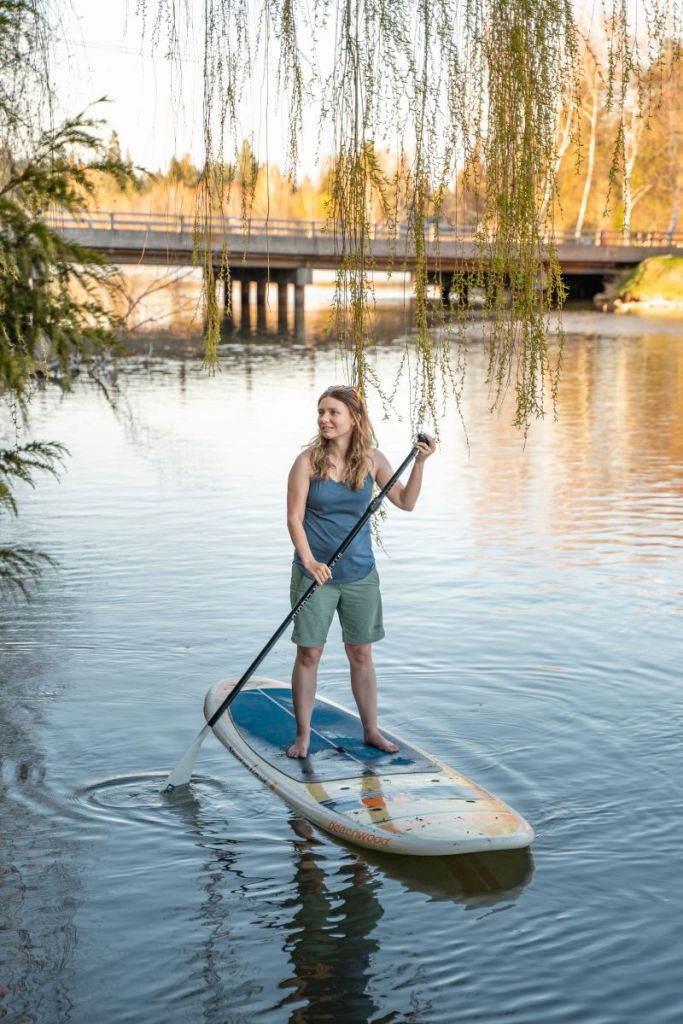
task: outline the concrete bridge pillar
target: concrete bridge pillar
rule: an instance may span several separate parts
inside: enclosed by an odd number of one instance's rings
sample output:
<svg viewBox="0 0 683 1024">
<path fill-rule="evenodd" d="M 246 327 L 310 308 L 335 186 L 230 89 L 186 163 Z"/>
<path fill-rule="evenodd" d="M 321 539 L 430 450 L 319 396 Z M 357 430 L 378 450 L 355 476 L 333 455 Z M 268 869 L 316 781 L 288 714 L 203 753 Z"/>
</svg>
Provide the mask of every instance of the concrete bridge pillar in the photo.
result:
<svg viewBox="0 0 683 1024">
<path fill-rule="evenodd" d="M 469 303 L 469 282 L 465 276 L 461 274 L 455 280 L 451 278 L 450 287 L 449 301 L 454 304 L 457 308 L 462 309 L 467 307 Z"/>
<path fill-rule="evenodd" d="M 303 327 L 305 302 L 305 287 L 303 284 L 295 283 L 295 332 L 298 336 Z"/>
<path fill-rule="evenodd" d="M 305 285 L 312 282 L 312 270 L 308 267 L 301 267 L 296 270 L 294 279 L 295 287 L 295 334 L 297 338 L 302 338 L 304 333 L 304 315 L 305 293 Z"/>
<path fill-rule="evenodd" d="M 252 268 L 236 265 L 230 268 L 230 284 L 225 283 L 224 308 L 228 324 L 228 312 L 232 307 L 230 289 L 239 282 L 240 300 L 239 329 L 248 333 L 252 325 L 252 317 L 250 300 L 251 284 L 255 283 L 256 325 L 259 330 L 266 330 L 266 310 L 269 284 L 277 285 L 277 303 L 278 329 L 286 332 L 288 325 L 288 305 L 289 285 L 294 284 L 294 298 L 295 330 L 300 337 L 304 328 L 304 314 L 305 286 L 313 280 L 310 268 L 272 268 L 269 272 L 266 268 L 256 267 Z"/>
<path fill-rule="evenodd" d="M 440 288 L 441 300 L 444 307 L 449 308 L 453 305 L 459 308 L 467 307 L 469 300 L 469 283 L 464 274 L 441 273 L 434 278 L 434 282 Z"/>
<path fill-rule="evenodd" d="M 240 328 L 249 330 L 250 325 L 250 306 L 249 302 L 250 294 L 250 283 L 248 279 L 242 279 L 240 283 L 241 287 L 241 299 L 240 322 Z"/>
<path fill-rule="evenodd" d="M 287 313 L 288 283 L 285 281 L 279 280 L 277 284 L 278 298 L 278 328 L 286 331 L 288 319 Z"/>
<path fill-rule="evenodd" d="M 265 278 L 258 278 L 256 284 L 256 293 L 257 329 L 265 329 L 266 321 L 266 294 L 267 282 Z"/>
</svg>

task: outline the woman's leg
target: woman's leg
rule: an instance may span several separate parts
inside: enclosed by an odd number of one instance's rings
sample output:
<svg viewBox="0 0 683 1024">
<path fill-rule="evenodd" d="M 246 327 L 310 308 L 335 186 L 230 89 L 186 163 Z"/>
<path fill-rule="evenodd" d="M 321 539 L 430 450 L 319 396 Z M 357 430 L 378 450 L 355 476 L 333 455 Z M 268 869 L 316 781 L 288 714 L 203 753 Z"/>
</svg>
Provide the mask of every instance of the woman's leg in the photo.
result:
<svg viewBox="0 0 683 1024">
<path fill-rule="evenodd" d="M 352 690 L 363 726 L 365 742 L 387 752 L 396 752 L 399 748 L 391 741 L 386 739 L 379 731 L 377 720 L 377 691 L 376 676 L 372 656 L 372 644 L 353 644 L 345 643 L 345 649 L 350 665 Z"/>
<path fill-rule="evenodd" d="M 317 669 L 324 647 L 303 647 L 298 645 L 292 673 L 292 691 L 297 730 L 295 739 L 287 751 L 288 756 L 295 758 L 305 758 L 309 749 L 311 720 L 317 685 Z"/>
</svg>

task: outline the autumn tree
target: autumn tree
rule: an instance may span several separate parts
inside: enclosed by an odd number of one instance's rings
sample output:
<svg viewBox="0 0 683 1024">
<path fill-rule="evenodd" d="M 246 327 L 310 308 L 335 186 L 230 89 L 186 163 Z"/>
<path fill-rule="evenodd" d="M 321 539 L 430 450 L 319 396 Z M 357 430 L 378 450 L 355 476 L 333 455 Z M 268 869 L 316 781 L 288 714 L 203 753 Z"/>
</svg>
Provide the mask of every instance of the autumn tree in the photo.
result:
<svg viewBox="0 0 683 1024">
<path fill-rule="evenodd" d="M 574 235 L 576 239 L 580 238 L 584 227 L 590 194 L 593 186 L 599 115 L 605 88 L 605 75 L 593 48 L 588 43 L 583 50 L 583 67 L 584 73 L 580 89 L 579 106 L 579 116 L 580 120 L 579 131 L 583 134 L 585 159 L 582 163 L 577 160 L 577 174 L 583 172 L 583 182 L 581 190 L 581 198 L 574 228 Z"/>
</svg>

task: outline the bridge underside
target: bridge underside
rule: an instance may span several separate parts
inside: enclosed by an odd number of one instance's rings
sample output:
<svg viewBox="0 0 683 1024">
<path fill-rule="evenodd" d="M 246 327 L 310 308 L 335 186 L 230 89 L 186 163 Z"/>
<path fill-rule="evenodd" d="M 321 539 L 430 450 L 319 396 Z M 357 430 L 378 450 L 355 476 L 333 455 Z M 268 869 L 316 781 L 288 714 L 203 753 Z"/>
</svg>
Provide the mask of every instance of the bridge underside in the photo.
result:
<svg viewBox="0 0 683 1024">
<path fill-rule="evenodd" d="M 232 234 L 212 240 L 213 263 L 220 265 L 225 251 L 234 279 L 238 279 L 238 273 L 247 270 L 269 270 L 273 281 L 275 271 L 282 270 L 292 273 L 298 269 L 337 269 L 341 259 L 340 243 L 330 234 L 304 235 L 267 234 L 261 232 L 250 234 Z M 197 240 L 193 234 L 159 230 L 107 230 L 99 228 L 64 228 L 64 234 L 81 245 L 102 253 L 114 263 L 144 265 L 191 265 L 197 262 Z M 602 245 L 577 242 L 564 242 L 556 247 L 562 271 L 568 275 L 613 274 L 638 264 L 647 256 L 681 253 L 681 247 L 674 245 Z M 480 262 L 480 253 L 473 242 L 447 237 L 427 245 L 429 270 L 452 274 L 457 269 L 467 269 Z M 386 237 L 374 239 L 372 249 L 373 266 L 379 271 L 414 271 L 415 263 L 412 243 L 402 236 L 394 241 Z"/>
<path fill-rule="evenodd" d="M 281 287 L 293 284 L 299 301 L 304 302 L 298 290 L 311 282 L 313 269 L 338 270 L 339 256 L 332 252 L 278 252 L 264 244 L 256 245 L 263 239 L 252 239 L 253 248 L 246 252 L 236 249 L 230 251 L 227 257 L 227 266 L 232 282 L 272 283 Z M 604 289 L 606 283 L 619 274 L 638 265 L 646 255 L 658 255 L 671 250 L 661 249 L 644 251 L 639 247 L 616 247 L 605 250 L 586 252 L 586 246 L 560 246 L 560 264 L 569 299 L 589 299 Z M 88 244 L 118 265 L 185 266 L 192 262 L 185 246 L 150 247 Z M 444 251 L 428 255 L 428 272 L 431 281 L 448 291 L 446 284 L 455 274 L 482 273 L 471 246 L 464 245 L 458 255 Z M 416 260 L 409 254 L 389 253 L 373 251 L 373 269 L 380 272 L 414 272 Z M 218 278 L 222 253 L 214 252 L 214 272 Z"/>
<path fill-rule="evenodd" d="M 478 268 L 476 274 L 468 275 L 468 268 L 463 266 L 454 271 L 429 271 L 428 276 L 429 283 L 440 289 L 442 298 L 445 303 L 467 304 L 472 292 L 486 280 L 486 272 Z M 608 283 L 627 268 L 623 267 L 616 269 L 606 268 L 597 272 L 591 269 L 583 270 L 572 267 L 567 271 L 563 271 L 562 279 L 566 292 L 566 301 L 589 300 L 604 290 Z"/>
<path fill-rule="evenodd" d="M 237 232 L 213 236 L 212 259 L 217 280 L 223 280 L 224 292 L 222 298 L 227 321 L 233 317 L 233 287 L 239 287 L 242 325 L 250 323 L 251 292 L 255 289 L 257 321 L 265 322 L 265 308 L 268 283 L 278 286 L 278 322 L 287 324 L 288 294 L 293 291 L 296 330 L 302 330 L 305 286 L 312 282 L 312 270 L 337 270 L 341 261 L 340 245 L 333 235 L 312 225 L 310 233 L 295 234 L 261 229 L 250 233 Z M 187 229 L 187 219 L 180 218 L 180 231 L 151 225 L 143 229 L 115 228 L 113 213 L 110 228 L 60 224 L 64 236 L 84 247 L 97 251 L 117 265 L 188 266 L 200 263 L 197 236 Z M 654 237 L 645 244 L 606 244 L 616 233 L 600 232 L 600 240 L 592 235 L 581 240 L 562 241 L 556 249 L 569 299 L 588 299 L 604 289 L 606 283 L 622 272 L 639 264 L 645 257 L 681 253 L 681 244 L 658 244 L 669 239 Z M 442 235 L 438 243 L 430 242 L 427 247 L 428 272 L 431 283 L 440 288 L 444 301 L 469 303 L 475 286 L 475 269 L 480 282 L 486 270 L 475 242 Z M 372 269 L 379 272 L 410 273 L 416 269 L 412 242 L 404 232 L 395 240 L 384 236 L 373 239 Z M 228 276 L 219 273 L 221 266 L 227 267 Z M 452 282 L 454 273 L 461 279 L 457 285 Z"/>
</svg>

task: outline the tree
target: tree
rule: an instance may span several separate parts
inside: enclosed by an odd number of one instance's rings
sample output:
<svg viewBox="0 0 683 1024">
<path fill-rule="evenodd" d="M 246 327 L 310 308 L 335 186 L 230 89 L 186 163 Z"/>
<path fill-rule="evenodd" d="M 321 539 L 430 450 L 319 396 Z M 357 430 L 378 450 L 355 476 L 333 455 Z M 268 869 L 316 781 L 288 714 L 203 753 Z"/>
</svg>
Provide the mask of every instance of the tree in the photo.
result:
<svg viewBox="0 0 683 1024">
<path fill-rule="evenodd" d="M 594 175 L 599 111 L 602 91 L 604 87 L 604 79 L 598 59 L 590 46 L 586 46 L 584 57 L 584 76 L 582 92 L 580 100 L 580 115 L 587 123 L 588 137 L 585 175 L 580 204 L 575 226 L 575 239 L 580 239 L 583 229 Z"/>
<path fill-rule="evenodd" d="M 646 69 L 646 83 L 652 78 L 655 84 L 652 103 L 649 109 L 643 112 L 643 144 L 640 146 L 634 171 L 635 191 L 639 201 L 636 227 L 654 228 L 671 234 L 677 230 L 683 174 L 681 163 L 683 132 L 683 66 L 680 61 L 674 61 L 664 80 L 659 82 L 658 68 Z"/>
<path fill-rule="evenodd" d="M 196 187 L 199 177 L 199 172 L 196 167 L 192 164 L 189 154 L 185 153 L 179 161 L 175 156 L 171 157 L 166 178 L 171 184 L 183 184 L 191 188 Z"/>
<path fill-rule="evenodd" d="M 571 132 L 557 132 L 561 120 L 576 101 L 583 72 L 572 4 L 565 0 L 338 0 L 263 0 L 258 6 L 247 0 L 204 0 L 205 170 L 200 183 L 200 218 L 223 205 L 233 183 L 210 172 L 212 164 L 225 165 L 225 140 L 239 160 L 241 99 L 259 94 L 254 55 L 270 57 L 268 100 L 278 95 L 289 130 L 290 173 L 293 177 L 311 103 L 318 103 L 321 136 L 332 140 L 334 155 L 329 181 L 328 215 L 338 243 L 341 267 L 336 318 L 342 343 L 353 352 L 356 380 L 362 388 L 371 385 L 368 361 L 367 272 L 372 263 L 371 204 L 377 193 L 377 162 L 367 158 L 389 146 L 406 165 L 400 196 L 410 224 L 418 330 L 415 340 L 420 387 L 413 406 L 415 425 L 438 416 L 439 377 L 448 382 L 447 344 L 433 336 L 425 311 L 428 260 L 438 259 L 438 224 L 445 208 L 453 205 L 447 194 L 466 168 L 481 168 L 483 174 L 470 180 L 474 196 L 480 193 L 477 274 L 487 290 L 489 377 L 496 405 L 511 387 L 516 393 L 516 420 L 525 431 L 557 387 L 559 367 L 548 342 L 547 310 L 561 303 L 563 293 L 552 238 L 559 169 L 557 137 L 568 143 Z M 663 51 L 668 34 L 679 32 L 676 0 L 650 0 L 644 13 L 649 32 L 637 36 L 631 23 L 631 5 L 624 0 L 604 0 L 608 53 L 605 93 L 607 106 L 621 118 L 631 91 L 641 84 L 643 62 Z M 176 0 L 151 0 L 143 6 L 156 43 L 179 55 L 185 43 Z M 213 262 L 208 255 L 212 242 L 208 226 L 204 238 L 209 359 L 214 356 L 219 335 L 218 310 L 211 305 Z M 616 139 L 614 165 L 628 184 L 629 155 Z"/>
<path fill-rule="evenodd" d="M 60 444 L 53 442 L 44 443 L 32 442 L 23 446 L 17 445 L 10 449 L 0 449 L 0 514 L 17 515 L 18 509 L 12 486 L 17 479 L 34 487 L 36 473 L 47 473 L 55 475 L 66 454 L 66 449 Z M 43 567 L 54 563 L 45 553 L 32 548 L 13 546 L 0 546 L 0 594 L 20 592 L 27 599 L 30 595 L 29 584 L 37 580 Z"/>
<path fill-rule="evenodd" d="M 41 215 L 52 207 L 76 216 L 84 208 L 94 188 L 92 173 L 107 173 L 124 185 L 131 172 L 100 138 L 101 123 L 81 114 L 56 128 L 39 129 L 24 116 L 32 94 L 23 78 L 27 60 L 46 27 L 31 0 L 0 0 L 0 127 L 2 142 L 0 149 L 0 403 L 16 423 L 28 420 L 31 394 L 44 382 L 54 381 L 64 388 L 69 387 L 75 361 L 91 365 L 95 356 L 111 354 L 117 347 L 117 321 L 106 298 L 117 285 L 110 268 L 98 255 L 68 241 L 46 224 Z M 0 513 L 18 513 L 12 485 L 18 480 L 34 484 L 37 472 L 56 473 L 67 451 L 57 441 L 19 445 L 16 441 L 12 447 L 0 449 Z M 30 549 L 4 547 L 0 551 L 0 589 L 27 591 L 27 580 L 36 577 L 48 557 Z"/>
<path fill-rule="evenodd" d="M 122 162 L 120 143 L 119 137 L 117 131 L 112 131 L 106 149 L 106 155 L 109 160 L 120 163 Z"/>
</svg>

